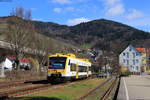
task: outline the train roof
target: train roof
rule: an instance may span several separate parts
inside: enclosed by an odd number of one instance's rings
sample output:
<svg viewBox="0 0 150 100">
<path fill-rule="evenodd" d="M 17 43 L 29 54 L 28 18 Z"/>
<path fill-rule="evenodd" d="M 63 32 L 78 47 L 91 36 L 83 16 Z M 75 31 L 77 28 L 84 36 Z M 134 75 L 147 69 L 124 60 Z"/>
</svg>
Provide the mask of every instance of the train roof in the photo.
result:
<svg viewBox="0 0 150 100">
<path fill-rule="evenodd" d="M 48 57 L 64 57 L 77 59 L 81 61 L 86 61 L 84 62 L 92 63 L 87 59 L 78 58 L 75 56 L 76 55 L 71 53 L 65 54 L 61 53 L 57 53 Z"/>
</svg>

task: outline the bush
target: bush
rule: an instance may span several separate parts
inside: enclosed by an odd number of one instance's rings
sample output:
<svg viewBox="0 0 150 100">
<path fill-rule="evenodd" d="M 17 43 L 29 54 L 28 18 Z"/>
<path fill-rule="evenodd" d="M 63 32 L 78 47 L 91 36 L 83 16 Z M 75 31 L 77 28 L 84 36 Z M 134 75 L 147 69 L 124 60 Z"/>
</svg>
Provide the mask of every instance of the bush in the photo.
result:
<svg viewBox="0 0 150 100">
<path fill-rule="evenodd" d="M 129 71 L 125 71 L 127 72 L 121 73 L 121 76 L 130 76 L 131 74 L 131 72 Z"/>
<path fill-rule="evenodd" d="M 119 71 L 121 76 L 127 76 L 131 75 L 131 72 L 126 68 L 128 67 L 120 67 L 120 70 Z"/>
</svg>

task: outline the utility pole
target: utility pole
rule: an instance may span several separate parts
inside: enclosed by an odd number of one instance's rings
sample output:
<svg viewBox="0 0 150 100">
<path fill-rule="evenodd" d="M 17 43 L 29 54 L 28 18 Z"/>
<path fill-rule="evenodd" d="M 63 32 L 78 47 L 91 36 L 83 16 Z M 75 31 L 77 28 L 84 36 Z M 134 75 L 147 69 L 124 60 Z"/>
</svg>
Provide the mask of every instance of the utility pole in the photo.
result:
<svg viewBox="0 0 150 100">
<path fill-rule="evenodd" d="M 102 58 L 106 59 L 105 60 L 105 72 L 107 78 L 108 76 L 108 72 L 107 68 L 108 62 L 108 57 L 107 56 Z"/>
</svg>

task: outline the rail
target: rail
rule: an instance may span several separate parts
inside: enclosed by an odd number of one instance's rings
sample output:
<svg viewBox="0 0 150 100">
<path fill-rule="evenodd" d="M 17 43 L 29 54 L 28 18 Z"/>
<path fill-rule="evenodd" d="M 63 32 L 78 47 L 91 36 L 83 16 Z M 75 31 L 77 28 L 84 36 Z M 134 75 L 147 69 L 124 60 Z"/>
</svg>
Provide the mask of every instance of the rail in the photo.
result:
<svg viewBox="0 0 150 100">
<path fill-rule="evenodd" d="M 110 100 L 108 98 L 111 97 L 111 94 L 113 91 L 115 89 L 115 92 L 111 100 L 113 100 L 115 98 L 116 91 L 120 80 L 119 78 L 117 78 L 112 82 L 111 86 L 106 91 L 104 94 L 101 98 L 100 100 Z M 115 88 L 116 88 L 116 89 Z"/>
<path fill-rule="evenodd" d="M 100 84 L 95 88 L 90 91 L 86 94 L 75 100 L 88 100 L 92 99 L 91 96 L 92 98 L 94 94 L 94 97 L 96 93 L 97 95 L 96 94 L 97 98 L 95 99 L 100 100 L 110 100 L 110 99 L 108 99 L 112 93 L 113 90 L 116 92 L 117 89 L 115 88 L 117 87 L 120 80 L 118 79 L 120 78 L 115 77 L 117 78 L 110 78 L 106 80 L 108 81 L 106 81 L 101 84 Z M 112 98 L 113 98 L 115 97 L 116 93 L 114 93 Z M 108 87 L 107 86 L 109 87 L 105 90 L 104 87 Z M 101 92 L 101 96 L 100 93 L 99 92 Z M 97 92 L 98 90 L 98 94 Z M 111 99 L 112 100 L 114 99 Z"/>
<path fill-rule="evenodd" d="M 62 87 L 66 85 L 72 84 L 80 81 L 85 81 L 83 80 L 77 80 L 79 81 L 71 82 L 64 83 L 52 85 L 53 84 L 34 84 L 32 87 L 24 86 L 23 83 L 18 83 L 16 84 L 21 85 L 21 88 L 18 89 L 5 91 L 0 93 L 0 99 L 12 98 L 13 97 L 18 97 L 26 95 L 29 95 L 33 93 L 37 93 L 37 92 L 41 91 L 45 90 L 44 91 L 48 89 L 48 90 L 50 89 L 54 89 Z M 86 94 L 78 99 L 76 100 L 82 100 L 87 99 L 85 98 L 89 96 L 93 93 L 98 89 L 104 89 L 104 88 L 107 84 L 108 88 L 104 91 L 103 91 L 102 95 L 98 98 L 101 98 L 98 100 L 111 100 L 109 99 L 107 98 L 109 97 L 113 94 L 112 93 L 114 90 L 115 88 L 115 92 L 117 90 L 116 87 L 118 86 L 120 79 L 118 78 L 110 78 L 108 79 L 104 82 L 103 83 L 98 85 L 97 87 L 90 91 Z M 13 84 L 9 85 L 6 87 L 10 87 L 14 85 L 11 85 Z M 113 96 L 116 95 L 115 93 Z M 112 100 L 114 99 L 110 99 Z"/>
<path fill-rule="evenodd" d="M 42 82 L 41 82 L 37 84 L 31 84 L 34 86 L 28 87 L 23 87 L 23 84 L 22 85 L 21 88 L 13 89 L 15 90 L 10 90 L 2 92 L 0 92 L 0 100 L 3 100 L 16 97 L 20 97 L 25 95 L 29 95 L 33 93 L 37 93 L 38 92 L 39 93 L 41 91 L 46 90 L 59 88 L 67 85 L 76 83 L 76 82 L 88 80 L 90 78 L 83 80 L 79 80 L 71 82 L 71 81 L 63 83 L 55 84 L 49 84 L 48 80 L 47 83 L 42 84 Z M 28 85 L 26 84 L 24 84 L 24 85 Z M 33 82 L 36 83 L 38 82 Z"/>
</svg>

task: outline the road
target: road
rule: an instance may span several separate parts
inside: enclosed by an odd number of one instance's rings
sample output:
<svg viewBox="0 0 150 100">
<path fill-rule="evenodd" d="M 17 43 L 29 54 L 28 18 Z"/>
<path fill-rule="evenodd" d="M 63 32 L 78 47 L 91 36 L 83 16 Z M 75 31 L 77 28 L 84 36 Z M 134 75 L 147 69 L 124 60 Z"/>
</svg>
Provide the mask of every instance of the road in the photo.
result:
<svg viewBox="0 0 150 100">
<path fill-rule="evenodd" d="M 143 76 L 138 75 L 140 76 L 132 75 L 134 76 L 126 77 L 122 78 L 121 81 L 119 91 L 117 98 L 117 100 L 150 100 L 150 76 L 147 75 Z"/>
</svg>

